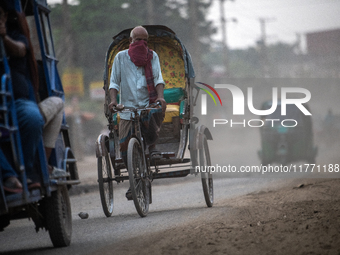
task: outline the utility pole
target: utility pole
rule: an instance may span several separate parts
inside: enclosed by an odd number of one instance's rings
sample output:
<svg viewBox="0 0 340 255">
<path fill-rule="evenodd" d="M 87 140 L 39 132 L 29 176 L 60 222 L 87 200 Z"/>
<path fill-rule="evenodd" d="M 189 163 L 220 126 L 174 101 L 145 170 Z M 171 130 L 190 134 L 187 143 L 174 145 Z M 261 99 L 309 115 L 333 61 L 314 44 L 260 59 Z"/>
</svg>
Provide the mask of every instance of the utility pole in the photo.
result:
<svg viewBox="0 0 340 255">
<path fill-rule="evenodd" d="M 67 68 L 71 68 L 75 66 L 75 49 L 73 37 L 71 21 L 70 20 L 70 14 L 69 9 L 68 0 L 63 0 L 62 4 L 63 16 L 64 34 L 64 44 L 65 56 L 67 56 L 67 59 L 66 64 Z"/>
<path fill-rule="evenodd" d="M 227 39 L 227 19 L 225 16 L 224 6 L 224 2 L 229 0 L 220 0 L 220 8 L 221 24 L 222 40 L 223 50 L 222 48 L 223 59 L 223 63 L 225 70 L 226 77 L 230 77 L 229 58 L 229 53 Z M 236 19 L 232 19 L 233 22 L 236 22 Z M 233 1 L 235 0 L 231 0 L 229 1 Z"/>
<path fill-rule="evenodd" d="M 301 33 L 296 33 L 296 52 L 299 56 L 300 55 L 304 52 L 302 52 L 301 43 L 301 37 L 302 37 Z"/>
<path fill-rule="evenodd" d="M 296 40 L 295 53 L 297 54 L 298 60 L 298 67 L 297 77 L 304 77 L 304 67 L 303 52 L 301 46 L 301 36 L 303 36 L 299 33 L 296 33 Z"/>
<path fill-rule="evenodd" d="M 226 78 L 227 77 L 229 77 L 229 68 L 228 53 L 228 49 L 226 43 L 227 43 L 226 24 L 225 14 L 224 7 L 224 0 L 220 0 L 220 11 L 221 21 L 222 39 L 222 44 L 223 50 L 222 48 L 223 60 L 223 65 L 225 69 Z"/>
<path fill-rule="evenodd" d="M 266 39 L 267 41 L 266 28 L 266 23 L 272 21 L 274 21 L 274 19 L 264 18 L 259 18 L 260 25 L 261 31 L 260 48 L 262 67 L 262 75 L 265 79 L 266 78 L 270 76 L 269 72 L 269 68 L 267 50 L 267 44 Z"/>
<path fill-rule="evenodd" d="M 69 74 L 73 75 L 76 65 L 76 60 L 75 62 L 76 56 L 75 47 L 73 35 L 73 31 L 70 17 L 70 13 L 69 9 L 68 0 L 62 0 L 62 9 L 63 13 L 62 13 L 64 29 L 63 28 L 64 34 L 64 39 L 63 50 L 66 57 L 66 70 Z M 71 142 L 75 153 L 77 155 L 77 159 L 82 160 L 84 155 L 84 148 L 85 146 L 83 136 L 83 130 L 81 117 L 81 113 L 79 107 L 79 95 L 73 95 L 72 102 L 71 107 L 72 105 L 72 110 L 71 121 L 72 125 L 70 125 L 71 138 Z M 69 81 L 72 85 L 73 81 Z M 66 85 L 64 82 L 64 86 Z"/>
<path fill-rule="evenodd" d="M 192 1 L 188 1 L 189 18 L 190 22 L 191 32 L 191 43 L 193 51 L 192 52 L 193 63 L 195 64 L 196 76 L 198 80 L 203 77 L 202 76 L 202 68 L 201 53 L 202 55 L 201 47 L 199 39 L 200 33 L 199 35 L 199 30 L 198 11 L 199 11 L 198 7 L 199 1 L 195 0 L 190 0 Z"/>
<path fill-rule="evenodd" d="M 153 25 L 155 23 L 154 20 L 154 4 L 153 0 L 148 0 L 146 1 L 147 9 L 147 15 L 148 13 L 147 21 L 149 25 Z"/>
</svg>

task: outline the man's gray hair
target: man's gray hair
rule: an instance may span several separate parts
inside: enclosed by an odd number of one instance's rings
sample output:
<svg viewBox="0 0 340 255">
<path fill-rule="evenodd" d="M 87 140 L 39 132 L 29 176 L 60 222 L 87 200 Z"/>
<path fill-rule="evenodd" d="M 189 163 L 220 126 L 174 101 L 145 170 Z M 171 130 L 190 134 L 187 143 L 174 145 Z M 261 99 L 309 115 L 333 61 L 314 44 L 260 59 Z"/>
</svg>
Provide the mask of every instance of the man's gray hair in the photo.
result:
<svg viewBox="0 0 340 255">
<path fill-rule="evenodd" d="M 142 28 L 147 32 L 146 28 L 142 26 L 137 26 L 133 28 L 130 33 L 130 37 L 133 38 L 133 34 L 134 36 L 133 31 L 137 28 Z"/>
</svg>

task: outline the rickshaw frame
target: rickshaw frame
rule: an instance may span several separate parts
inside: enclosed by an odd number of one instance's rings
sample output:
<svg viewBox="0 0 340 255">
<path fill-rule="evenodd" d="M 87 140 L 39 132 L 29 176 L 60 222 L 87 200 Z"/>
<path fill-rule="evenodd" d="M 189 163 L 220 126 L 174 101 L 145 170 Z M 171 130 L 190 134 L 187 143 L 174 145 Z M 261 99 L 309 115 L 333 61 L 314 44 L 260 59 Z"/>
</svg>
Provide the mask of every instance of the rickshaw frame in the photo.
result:
<svg viewBox="0 0 340 255">
<path fill-rule="evenodd" d="M 165 43 L 173 43 L 178 50 L 178 56 L 184 64 L 182 68 L 184 79 L 181 80 L 182 91 L 184 95 L 179 102 L 175 101 L 181 105 L 179 112 L 180 119 L 179 130 L 174 127 L 175 132 L 179 132 L 179 136 L 176 141 L 178 145 L 177 152 L 163 150 L 161 159 L 155 160 L 150 160 L 148 154 L 145 155 L 154 171 L 152 171 L 152 180 L 156 179 L 165 178 L 184 177 L 190 174 L 197 174 L 195 167 L 201 165 L 211 165 L 207 140 L 212 140 L 212 136 L 208 128 L 203 125 L 198 125 L 199 119 L 194 116 L 194 109 L 200 90 L 194 83 L 195 74 L 192 63 L 190 54 L 180 40 L 172 30 L 165 26 L 153 25 L 143 26 L 147 29 L 149 36 L 149 42 L 154 46 L 161 45 L 162 39 L 169 41 Z M 108 121 L 109 134 L 100 134 L 97 139 L 96 144 L 96 156 L 98 160 L 98 176 L 99 188 L 104 214 L 108 217 L 112 216 L 113 208 L 113 192 L 112 181 L 121 182 L 125 180 L 129 180 L 129 175 L 122 174 L 121 169 L 126 168 L 120 156 L 118 136 L 118 125 L 117 116 L 108 110 L 108 106 L 110 102 L 109 89 L 109 80 L 114 53 L 127 48 L 128 44 L 131 28 L 122 31 L 113 37 L 113 41 L 110 45 L 107 52 L 105 61 L 104 82 L 105 98 L 104 109 L 104 113 Z M 203 190 L 206 203 L 209 208 L 213 205 L 213 184 L 211 172 L 205 173 L 201 172 Z M 184 158 L 185 150 L 189 141 L 190 158 Z M 182 168 L 182 170 L 161 172 L 165 169 Z M 166 99 L 167 89 L 164 90 L 166 100 L 169 106 L 171 101 Z M 140 213 L 136 205 L 136 208 L 141 217 L 146 216 L 146 213 Z M 150 203 L 152 202 L 151 187 L 150 188 Z M 176 126 L 174 117 L 171 123 Z M 168 90 L 171 94 L 171 89 L 175 89 L 178 87 L 173 87 Z M 166 124 L 162 123 L 161 132 Z M 163 145 L 159 141 L 158 146 Z M 115 170 L 112 174 L 111 168 Z M 160 61 L 162 57 L 160 54 Z"/>
</svg>

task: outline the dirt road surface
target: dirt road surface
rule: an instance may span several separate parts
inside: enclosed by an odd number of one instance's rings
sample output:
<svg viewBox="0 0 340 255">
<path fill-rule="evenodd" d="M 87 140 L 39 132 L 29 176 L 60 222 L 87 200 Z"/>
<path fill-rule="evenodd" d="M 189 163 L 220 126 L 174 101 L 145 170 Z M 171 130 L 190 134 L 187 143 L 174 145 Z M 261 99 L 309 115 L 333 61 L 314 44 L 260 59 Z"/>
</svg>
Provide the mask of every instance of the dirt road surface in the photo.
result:
<svg viewBox="0 0 340 255">
<path fill-rule="evenodd" d="M 213 210 L 209 211 L 209 216 L 197 220 L 185 225 L 138 238 L 127 240 L 118 245 L 105 247 L 100 254 L 111 254 L 110 251 L 117 249 L 119 254 L 224 254 L 340 254 L 340 205 L 339 201 L 340 185 L 340 180 L 312 180 L 296 180 L 283 188 L 262 192 L 258 192 L 231 199 L 227 199 L 216 204 Z"/>
<path fill-rule="evenodd" d="M 278 179 L 216 178 L 214 183 L 215 193 L 215 205 L 211 208 L 206 207 L 199 177 L 189 177 L 166 181 L 158 180 L 153 187 L 154 201 L 146 218 L 139 217 L 132 203 L 127 201 L 124 197 L 128 184 L 115 185 L 115 205 L 113 217 L 105 218 L 101 207 L 96 179 L 96 158 L 89 157 L 78 163 L 82 184 L 74 190 L 71 197 L 73 221 L 73 234 L 71 247 L 54 249 L 45 230 L 35 234 L 33 223 L 27 220 L 14 221 L 1 233 L 0 254 L 156 254 L 340 254 L 340 248 L 340 179 Z M 85 220 L 80 219 L 77 214 L 82 211 L 89 213 L 89 218 Z"/>
</svg>

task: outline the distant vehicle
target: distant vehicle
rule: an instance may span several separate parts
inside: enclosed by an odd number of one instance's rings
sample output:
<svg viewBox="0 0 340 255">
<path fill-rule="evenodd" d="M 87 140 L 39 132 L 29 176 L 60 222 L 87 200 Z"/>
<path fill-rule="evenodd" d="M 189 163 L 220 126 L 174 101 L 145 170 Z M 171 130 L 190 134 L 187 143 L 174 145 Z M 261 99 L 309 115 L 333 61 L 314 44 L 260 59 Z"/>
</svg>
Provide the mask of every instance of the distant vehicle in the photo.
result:
<svg viewBox="0 0 340 255">
<path fill-rule="evenodd" d="M 327 114 L 322 124 L 321 136 L 323 143 L 329 146 L 336 144 L 338 144 L 340 139 L 340 115 L 334 114 L 333 113 L 331 109 L 329 109 Z"/>
<path fill-rule="evenodd" d="M 68 126 L 64 117 L 60 132 L 49 162 L 46 159 L 43 142 L 39 145 L 36 162 L 36 167 L 40 177 L 40 189 L 28 190 L 27 177 L 23 158 L 21 141 L 17 123 L 17 118 L 12 89 L 11 73 L 6 54 L 3 41 L 1 36 L 0 41 L 0 70 L 1 80 L 0 103 L 0 148 L 12 156 L 8 158 L 8 162 L 13 162 L 13 167 L 18 174 L 23 186 L 23 191 L 19 193 L 6 193 L 3 188 L 3 183 L 0 181 L 0 232 L 14 219 L 30 218 L 34 222 L 36 231 L 45 228 L 49 233 L 52 242 L 55 247 L 63 247 L 70 245 L 72 232 L 72 223 L 71 206 L 68 191 L 72 185 L 80 183 L 75 159 L 71 148 L 68 130 Z M 33 60 L 30 64 L 35 63 L 38 67 L 35 74 L 39 77 L 39 96 L 41 100 L 49 96 L 58 96 L 64 100 L 63 88 L 58 74 L 49 18 L 50 10 L 45 0 L 8 0 L 11 9 L 16 11 L 23 19 L 18 19 L 18 25 L 23 28 L 29 28 L 31 34 L 36 40 L 35 52 L 39 57 L 32 56 Z M 48 164 L 70 173 L 58 178 L 50 178 L 48 170 Z M 0 233 L 0 240 L 5 233 Z M 35 100 L 33 94 L 31 99 Z"/>
<path fill-rule="evenodd" d="M 304 115 L 295 105 L 289 104 L 286 107 L 286 116 L 281 116 L 281 103 L 279 100 L 277 108 L 273 113 L 267 116 L 262 116 L 262 120 L 269 119 L 275 119 L 280 121 L 264 121 L 264 126 L 260 127 L 261 141 L 261 149 L 258 153 L 261 160 L 262 165 L 267 165 L 273 163 L 286 164 L 299 161 L 304 161 L 308 163 L 315 163 L 315 158 L 317 154 L 317 147 L 314 146 L 313 139 L 313 129 L 311 116 Z M 268 109 L 272 106 L 272 101 L 267 101 L 262 104 L 262 109 Z M 294 127 L 287 127 L 290 126 L 294 126 L 296 122 L 288 121 L 290 119 L 296 120 L 298 124 Z M 282 120 L 287 120 L 286 125 L 281 124 Z M 307 105 L 304 106 L 308 109 Z"/>
</svg>

